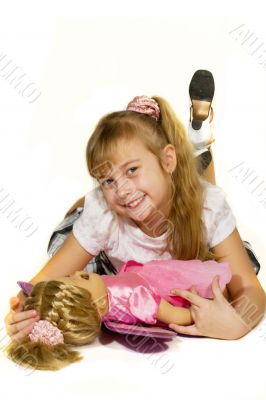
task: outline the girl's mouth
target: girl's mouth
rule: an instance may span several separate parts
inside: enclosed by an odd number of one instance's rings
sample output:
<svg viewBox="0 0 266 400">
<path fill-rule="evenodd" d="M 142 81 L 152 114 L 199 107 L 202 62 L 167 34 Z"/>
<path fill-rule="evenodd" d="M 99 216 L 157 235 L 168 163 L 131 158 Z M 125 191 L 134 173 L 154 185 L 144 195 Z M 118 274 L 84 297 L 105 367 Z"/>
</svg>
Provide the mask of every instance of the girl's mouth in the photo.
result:
<svg viewBox="0 0 266 400">
<path fill-rule="evenodd" d="M 132 209 L 134 209 L 138 207 L 144 200 L 146 195 L 144 195 L 138 199 L 135 200 L 125 205 L 125 207 Z"/>
</svg>

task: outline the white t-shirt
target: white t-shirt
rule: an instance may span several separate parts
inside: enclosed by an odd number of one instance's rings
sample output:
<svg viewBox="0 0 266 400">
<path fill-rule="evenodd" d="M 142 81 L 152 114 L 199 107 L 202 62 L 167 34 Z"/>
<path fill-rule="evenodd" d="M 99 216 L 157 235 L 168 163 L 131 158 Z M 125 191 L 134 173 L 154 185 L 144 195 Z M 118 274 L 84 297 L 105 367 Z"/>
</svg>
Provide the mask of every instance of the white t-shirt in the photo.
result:
<svg viewBox="0 0 266 400">
<path fill-rule="evenodd" d="M 147 235 L 130 219 L 126 219 L 118 218 L 108 207 L 101 189 L 99 186 L 89 192 L 85 197 L 84 209 L 80 217 L 73 225 L 73 234 L 83 248 L 91 254 L 96 256 L 100 251 L 104 251 L 118 272 L 123 263 L 131 259 L 143 263 L 156 259 L 172 259 L 170 252 L 160 253 L 166 243 L 166 232 L 158 237 L 151 237 Z M 226 200 L 225 192 L 219 187 L 211 184 L 201 178 L 201 181 L 205 188 L 205 193 L 202 219 L 206 227 L 207 237 L 207 243 L 210 248 L 218 244 L 231 234 L 236 226 L 236 219 L 229 205 Z"/>
</svg>

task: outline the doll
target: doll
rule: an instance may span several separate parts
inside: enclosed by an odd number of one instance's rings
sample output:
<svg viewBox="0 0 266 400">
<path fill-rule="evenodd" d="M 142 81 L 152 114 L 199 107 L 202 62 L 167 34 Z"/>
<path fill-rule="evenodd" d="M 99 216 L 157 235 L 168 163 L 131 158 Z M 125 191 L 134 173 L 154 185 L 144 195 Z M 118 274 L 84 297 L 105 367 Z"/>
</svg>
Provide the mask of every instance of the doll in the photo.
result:
<svg viewBox="0 0 266 400">
<path fill-rule="evenodd" d="M 176 295 L 171 295 L 171 290 L 175 288 L 187 290 L 193 285 L 201 296 L 207 298 L 213 298 L 211 284 L 214 277 L 218 274 L 221 291 L 231 279 L 231 272 L 227 262 L 219 263 L 212 260 L 205 261 L 195 260 L 155 260 L 142 264 L 132 260 L 124 264 L 118 274 L 114 276 L 80 272 L 70 277 L 64 277 L 53 280 L 40 282 L 33 286 L 24 282 L 18 282 L 27 296 L 25 301 L 24 310 L 36 309 L 42 319 L 35 323 L 31 332 L 21 344 L 11 344 L 8 350 L 8 357 L 19 363 L 25 353 L 33 355 L 34 366 L 29 360 L 28 365 L 37 369 L 59 369 L 70 363 L 81 360 L 79 353 L 71 350 L 68 345 L 81 345 L 90 343 L 99 335 L 102 323 L 109 329 L 117 332 L 152 336 L 164 338 L 176 336 L 174 331 L 169 330 L 168 324 L 173 323 L 188 325 L 192 323 L 188 301 Z"/>
</svg>

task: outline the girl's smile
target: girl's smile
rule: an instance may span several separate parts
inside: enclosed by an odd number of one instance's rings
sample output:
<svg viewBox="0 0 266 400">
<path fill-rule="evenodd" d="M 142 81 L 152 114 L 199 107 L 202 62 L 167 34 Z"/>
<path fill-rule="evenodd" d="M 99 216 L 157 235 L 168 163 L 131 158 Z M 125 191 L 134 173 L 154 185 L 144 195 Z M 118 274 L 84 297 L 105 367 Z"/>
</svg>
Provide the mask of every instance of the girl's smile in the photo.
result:
<svg viewBox="0 0 266 400">
<path fill-rule="evenodd" d="M 143 203 L 144 200 L 146 195 L 144 195 L 139 198 L 125 205 L 125 207 L 127 207 L 131 209 L 136 209 L 139 205 Z"/>
<path fill-rule="evenodd" d="M 110 208 L 118 215 L 122 217 L 128 217 L 134 220 L 143 232 L 154 237 L 154 228 L 158 221 L 166 218 L 169 211 L 170 187 L 167 175 L 161 166 L 157 157 L 145 147 L 145 145 L 138 138 L 132 138 L 129 144 L 121 141 L 117 150 L 115 162 L 111 164 L 112 168 L 107 176 L 101 177 L 100 182 L 105 198 Z"/>
</svg>

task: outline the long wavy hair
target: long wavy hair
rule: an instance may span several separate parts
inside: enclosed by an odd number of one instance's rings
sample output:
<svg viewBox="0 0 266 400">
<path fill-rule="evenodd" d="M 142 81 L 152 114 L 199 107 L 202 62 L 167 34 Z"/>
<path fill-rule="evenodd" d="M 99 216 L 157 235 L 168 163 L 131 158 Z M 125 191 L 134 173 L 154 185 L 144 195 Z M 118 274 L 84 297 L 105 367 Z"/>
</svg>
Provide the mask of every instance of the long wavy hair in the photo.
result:
<svg viewBox="0 0 266 400">
<path fill-rule="evenodd" d="M 92 300 L 90 292 L 83 288 L 69 284 L 65 284 L 55 280 L 37 283 L 33 288 L 29 296 L 25 301 L 24 310 L 36 309 L 42 320 L 47 320 L 60 329 L 64 338 L 64 343 L 51 346 L 38 342 L 32 342 L 28 336 L 20 341 L 13 341 L 6 346 L 5 350 L 7 357 L 16 363 L 24 367 L 41 370 L 58 370 L 72 363 L 82 360 L 83 358 L 78 351 L 73 351 L 70 345 L 79 346 L 91 343 L 98 336 L 101 326 L 101 319 L 96 307 Z"/>
<path fill-rule="evenodd" d="M 218 261 L 216 255 L 211 252 L 207 245 L 207 235 L 205 226 L 202 221 L 202 213 L 204 198 L 204 191 L 203 178 L 199 176 L 197 161 L 193 154 L 193 148 L 187 137 L 184 127 L 166 100 L 160 97 L 153 96 L 160 108 L 160 117 L 158 121 L 147 115 L 129 110 L 109 113 L 100 119 L 87 144 L 86 151 L 86 157 L 87 165 L 90 175 L 98 181 L 99 172 L 105 168 L 106 173 L 106 162 L 115 160 L 120 140 L 130 143 L 135 138 L 141 140 L 148 150 L 156 156 L 164 174 L 165 172 L 162 161 L 162 149 L 168 144 L 174 145 L 176 151 L 177 165 L 170 177 L 168 173 L 165 177 L 169 183 L 170 192 L 169 205 L 170 212 L 166 219 L 167 224 L 167 236 L 166 245 L 162 252 L 168 251 L 174 259 L 186 260 L 193 259 L 207 260 L 212 259 Z"/>
</svg>

